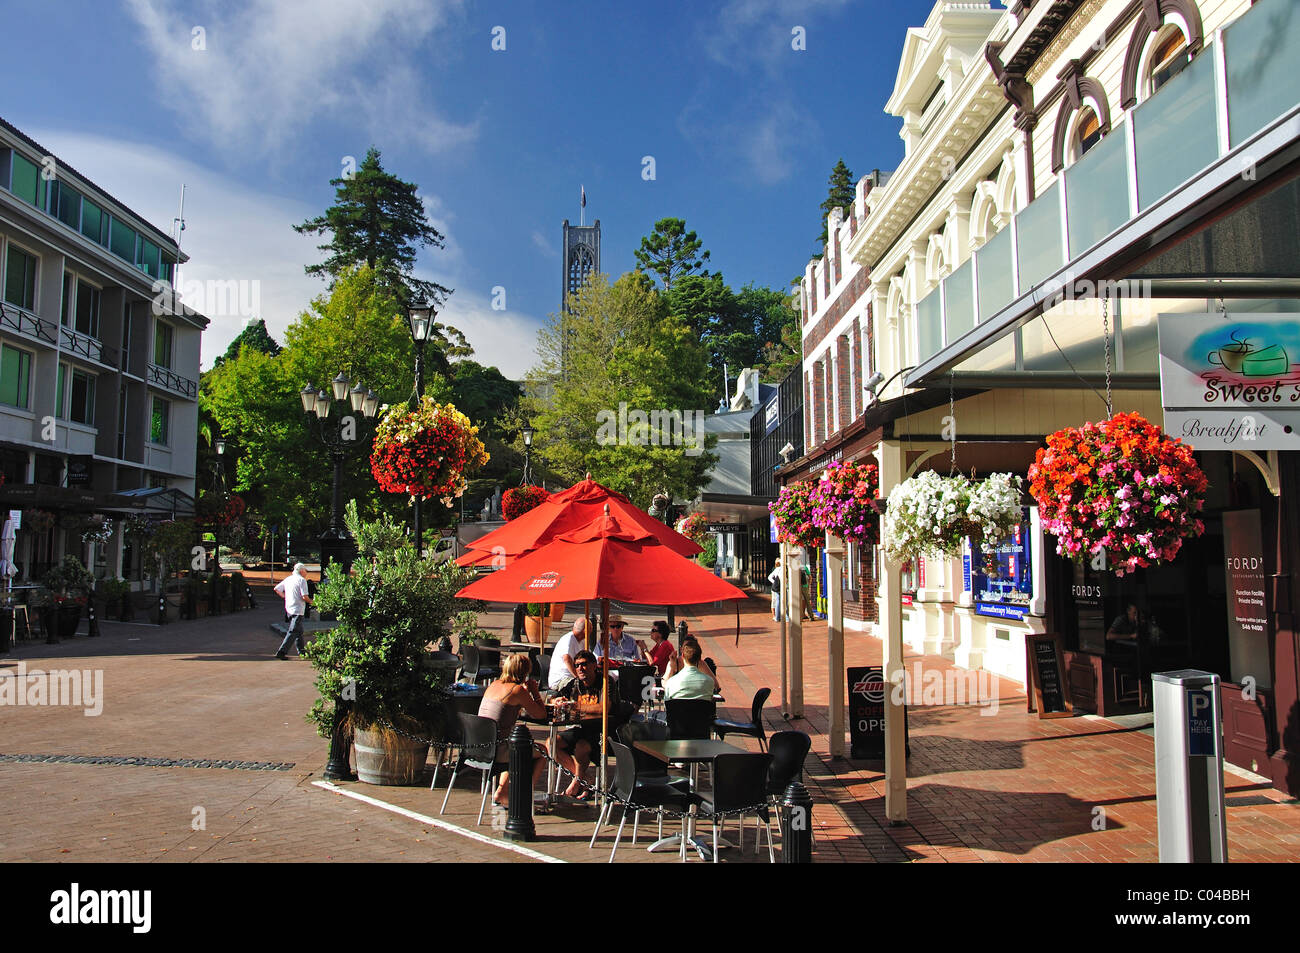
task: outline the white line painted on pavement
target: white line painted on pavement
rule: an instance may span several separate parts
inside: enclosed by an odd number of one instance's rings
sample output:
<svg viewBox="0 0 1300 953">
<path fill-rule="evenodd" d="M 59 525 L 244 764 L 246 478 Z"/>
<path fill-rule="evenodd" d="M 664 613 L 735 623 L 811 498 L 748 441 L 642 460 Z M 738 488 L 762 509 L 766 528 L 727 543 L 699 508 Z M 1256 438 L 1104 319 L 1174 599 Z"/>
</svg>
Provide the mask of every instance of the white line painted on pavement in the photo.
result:
<svg viewBox="0 0 1300 953">
<path fill-rule="evenodd" d="M 517 853 L 545 863 L 567 863 L 567 862 L 510 842 L 501 841 L 438 819 L 421 814 L 360 793 L 341 788 L 327 781 L 318 780 L 312 782 L 313 785 L 328 791 L 358 800 L 410 818 L 427 825 L 458 834 L 482 843 Z"/>
</svg>

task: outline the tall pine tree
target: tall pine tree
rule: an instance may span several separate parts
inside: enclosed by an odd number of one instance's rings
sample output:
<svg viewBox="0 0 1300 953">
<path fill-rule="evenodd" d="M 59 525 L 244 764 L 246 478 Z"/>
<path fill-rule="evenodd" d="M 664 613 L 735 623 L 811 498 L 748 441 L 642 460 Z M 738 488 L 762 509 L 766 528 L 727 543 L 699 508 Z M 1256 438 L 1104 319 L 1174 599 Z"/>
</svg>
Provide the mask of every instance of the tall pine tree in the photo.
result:
<svg viewBox="0 0 1300 953">
<path fill-rule="evenodd" d="M 846 208 L 852 205 L 855 198 L 855 186 L 852 173 L 840 157 L 828 178 L 828 196 L 821 206 L 821 231 L 817 241 L 819 250 L 816 257 L 820 257 L 828 241 L 828 233 L 825 221 L 834 208 Z"/>
<path fill-rule="evenodd" d="M 702 242 L 694 231 L 687 232 L 685 220 L 676 218 L 665 218 L 656 222 L 652 234 L 642 238 L 640 248 L 634 252 L 638 265 L 638 270 L 651 273 L 659 278 L 665 291 L 671 290 L 674 280 L 686 275 L 696 275 L 707 278 L 709 273 L 703 269 L 703 264 L 709 260 L 710 254 L 707 250 L 701 252 Z"/>
</svg>

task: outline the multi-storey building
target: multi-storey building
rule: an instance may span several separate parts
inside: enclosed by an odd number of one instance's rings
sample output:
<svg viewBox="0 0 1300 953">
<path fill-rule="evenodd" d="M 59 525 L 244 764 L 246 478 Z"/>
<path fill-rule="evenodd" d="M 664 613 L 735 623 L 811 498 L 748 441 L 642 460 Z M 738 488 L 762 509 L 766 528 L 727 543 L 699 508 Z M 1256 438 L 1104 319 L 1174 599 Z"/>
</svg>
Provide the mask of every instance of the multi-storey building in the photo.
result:
<svg viewBox="0 0 1300 953">
<path fill-rule="evenodd" d="M 123 518 L 134 513 L 191 513 L 194 494 L 200 337 L 208 319 L 180 305 L 169 289 L 181 256 L 176 242 L 8 123 L 0 119 L 0 471 L 0 507 L 22 511 L 29 517 L 17 534 L 15 561 L 22 581 L 35 581 L 66 552 L 80 556 L 99 575 L 133 575 L 141 570 L 122 531 Z M 109 542 L 83 542 L 92 516 L 102 516 L 114 526 Z"/>
<path fill-rule="evenodd" d="M 847 448 L 880 461 L 882 495 L 920 469 L 1026 473 L 1048 433 L 1132 410 L 1191 444 L 1210 482 L 1203 537 L 1186 541 L 1176 560 L 1126 575 L 1060 557 L 1031 505 L 1017 537 L 958 559 L 928 559 L 903 568 L 876 558 L 877 624 L 889 657 L 907 645 L 1024 680 L 1026 635 L 1059 632 L 1065 645 L 1065 677 L 1076 707 L 1104 714 L 1149 709 L 1151 672 L 1194 667 L 1221 675 L 1226 756 L 1290 791 L 1300 790 L 1300 663 L 1294 574 L 1300 559 L 1300 411 L 1244 404 L 1262 383 L 1293 384 L 1300 355 L 1300 298 L 1300 79 L 1287 54 L 1300 40 L 1300 9 L 1283 0 L 1020 0 L 1003 10 L 977 2 L 937 2 L 925 24 L 908 32 L 888 112 L 900 119 L 906 155 L 886 181 L 863 182 L 850 215 L 831 219 L 827 253 L 804 277 L 808 452 L 795 479 Z M 1249 377 L 1228 401 L 1192 410 L 1178 383 L 1191 360 L 1199 380 Z M 1266 608 L 1243 609 L 1235 573 L 1240 565 L 1261 566 Z M 1145 623 L 1137 638 L 1108 638 L 1129 603 L 1137 603 Z M 1217 344 L 1195 359 L 1191 347 L 1232 332 L 1248 341 L 1227 354 Z M 851 311 L 868 343 L 855 355 Z M 1238 366 L 1256 349 L 1273 363 Z"/>
</svg>

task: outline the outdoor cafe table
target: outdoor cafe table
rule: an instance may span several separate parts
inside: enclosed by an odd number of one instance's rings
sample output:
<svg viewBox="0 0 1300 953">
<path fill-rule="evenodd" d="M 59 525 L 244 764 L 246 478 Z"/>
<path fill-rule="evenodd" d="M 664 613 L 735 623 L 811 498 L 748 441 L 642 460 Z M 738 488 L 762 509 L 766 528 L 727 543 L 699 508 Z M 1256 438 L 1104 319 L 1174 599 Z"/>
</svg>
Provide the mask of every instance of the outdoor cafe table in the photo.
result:
<svg viewBox="0 0 1300 953">
<path fill-rule="evenodd" d="M 721 741 L 681 739 L 662 741 L 637 740 L 634 744 L 635 748 L 665 763 L 688 764 L 690 771 L 691 790 L 696 790 L 699 764 L 712 762 L 715 757 L 722 754 L 743 754 L 745 750 Z M 697 806 L 692 805 L 689 816 L 684 820 L 687 843 L 695 849 L 701 860 L 711 860 L 711 853 L 708 847 L 695 838 L 694 820 Z M 685 851 L 681 833 L 653 842 L 647 849 L 651 852 L 673 848 Z M 731 846 L 720 839 L 718 846 Z"/>
</svg>

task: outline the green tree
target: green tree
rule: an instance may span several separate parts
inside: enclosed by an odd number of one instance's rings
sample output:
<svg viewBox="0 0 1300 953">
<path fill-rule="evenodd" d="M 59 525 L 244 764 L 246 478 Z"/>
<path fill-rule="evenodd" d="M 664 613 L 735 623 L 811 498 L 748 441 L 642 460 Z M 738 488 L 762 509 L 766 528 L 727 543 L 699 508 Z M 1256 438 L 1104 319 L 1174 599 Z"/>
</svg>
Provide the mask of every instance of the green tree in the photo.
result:
<svg viewBox="0 0 1300 953">
<path fill-rule="evenodd" d="M 280 353 L 282 348 L 270 335 L 263 318 L 247 324 L 243 330 L 234 338 L 224 354 L 216 359 L 213 366 L 219 366 L 226 361 L 237 357 L 242 349 L 246 347 L 274 356 Z"/>
<path fill-rule="evenodd" d="M 292 227 L 301 234 L 330 234 L 330 241 L 317 247 L 329 255 L 324 262 L 306 267 L 307 274 L 327 276 L 336 281 L 348 269 L 364 264 L 376 272 L 397 298 L 402 314 L 412 302 L 442 303 L 453 291 L 437 283 L 414 278 L 413 269 L 420 247 L 444 248 L 445 236 L 429 223 L 416 184 L 404 181 L 382 168 L 380 152 L 372 146 L 355 172 L 329 181 L 336 190 L 335 203 L 322 215 Z M 448 357 L 470 355 L 472 351 L 461 332 L 453 327 L 435 323 L 431 336 L 433 361 L 445 372 Z"/>
<path fill-rule="evenodd" d="M 855 185 L 852 173 L 840 157 L 832 170 L 828 180 L 828 195 L 821 205 L 821 230 L 817 240 L 819 252 L 816 257 L 820 257 L 828 241 L 828 234 L 826 220 L 833 209 L 850 207 L 855 199 Z"/>
<path fill-rule="evenodd" d="M 655 223 L 654 229 L 650 235 L 642 238 L 640 248 L 634 252 L 638 265 L 638 270 L 651 272 L 659 278 L 665 290 L 671 289 L 674 281 L 680 277 L 691 274 L 707 276 L 708 272 L 703 270 L 703 264 L 709 260 L 710 254 L 707 250 L 701 253 L 702 242 L 693 231 L 687 232 L 685 220 L 676 218 L 664 218 Z"/>
<path fill-rule="evenodd" d="M 559 478 L 572 483 L 590 471 L 595 479 L 629 496 L 637 505 L 647 509 L 655 492 L 665 491 L 678 500 L 694 498 L 705 484 L 718 455 L 709 452 L 703 435 L 695 430 L 696 412 L 708 409 L 707 353 L 685 321 L 669 312 L 663 299 L 644 274 L 630 272 L 611 286 L 604 275 L 594 276 L 575 298 L 569 311 L 552 317 L 538 339 L 541 363 L 529 376 L 529 396 L 522 403 L 537 429 L 533 456 Z M 684 428 L 674 437 L 671 426 L 637 428 L 635 415 L 677 411 L 689 421 L 689 442 Z M 620 433 L 621 404 L 632 424 Z M 563 344 L 566 373 L 560 375 Z"/>
</svg>

